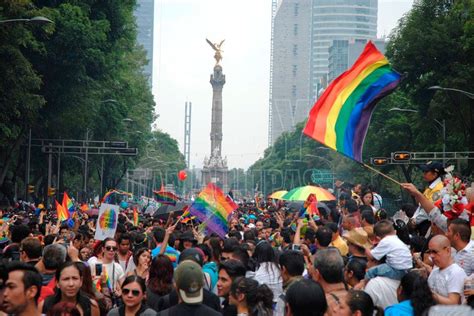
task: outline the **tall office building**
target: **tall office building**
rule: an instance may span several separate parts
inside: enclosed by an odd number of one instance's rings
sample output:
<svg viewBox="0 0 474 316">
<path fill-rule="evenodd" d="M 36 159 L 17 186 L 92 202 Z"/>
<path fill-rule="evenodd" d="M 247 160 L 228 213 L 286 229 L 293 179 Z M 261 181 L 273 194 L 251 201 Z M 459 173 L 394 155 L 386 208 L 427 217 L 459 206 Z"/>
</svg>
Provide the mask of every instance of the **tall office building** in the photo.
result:
<svg viewBox="0 0 474 316">
<path fill-rule="evenodd" d="M 334 40 L 363 39 L 368 39 L 375 40 L 377 33 L 377 22 L 378 0 L 312 0 L 311 52 L 310 71 L 310 90 L 309 94 L 312 102 L 316 100 L 319 92 L 325 85 L 329 81 L 327 77 L 329 72 L 329 48 L 332 44 Z"/>
<path fill-rule="evenodd" d="M 269 145 L 272 145 L 283 132 L 291 131 L 297 123 L 305 120 L 318 95 L 328 84 L 330 49 L 334 41 L 355 39 L 368 40 L 375 40 L 377 33 L 378 0 L 272 0 L 272 27 L 270 69 L 269 131 L 268 135 Z M 333 75 L 349 63 L 348 56 L 333 54 L 332 66 L 340 68 L 333 70 Z M 351 54 L 355 49 L 345 51 L 346 55 Z M 338 62 L 337 58 L 346 60 Z M 338 42 L 333 49 L 337 50 Z"/>
<path fill-rule="evenodd" d="M 270 75 L 270 97 L 269 130 L 269 146 L 284 132 L 292 130 L 296 123 L 303 121 L 306 117 L 311 107 L 308 94 L 309 90 L 309 71 L 311 28 L 311 0 L 273 0 L 272 37 Z"/>
<path fill-rule="evenodd" d="M 137 29 L 137 40 L 140 45 L 142 45 L 146 52 L 146 57 L 149 63 L 144 66 L 143 73 L 147 76 L 150 89 L 152 86 L 153 62 L 153 39 L 154 17 L 154 0 L 137 0 L 137 5 L 134 13 L 136 19 Z"/>
<path fill-rule="evenodd" d="M 364 39 L 350 39 L 348 40 L 334 40 L 329 48 L 328 67 L 328 83 L 329 83 L 336 78 L 345 71 L 351 67 L 360 55 L 365 47 L 368 40 Z M 377 39 L 372 41 L 380 52 L 385 55 L 386 43 L 384 39 Z"/>
</svg>

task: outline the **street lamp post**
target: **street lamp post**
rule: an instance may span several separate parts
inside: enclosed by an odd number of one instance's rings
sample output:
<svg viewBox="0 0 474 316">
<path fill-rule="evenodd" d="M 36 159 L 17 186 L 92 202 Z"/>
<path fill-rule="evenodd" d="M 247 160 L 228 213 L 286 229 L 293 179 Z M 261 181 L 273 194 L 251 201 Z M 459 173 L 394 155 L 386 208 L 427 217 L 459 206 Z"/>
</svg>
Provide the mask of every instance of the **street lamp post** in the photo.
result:
<svg viewBox="0 0 474 316">
<path fill-rule="evenodd" d="M 0 20 L 0 24 L 12 23 L 21 22 L 31 23 L 40 24 L 54 23 L 54 22 L 47 18 L 42 16 L 35 16 L 37 17 L 29 18 L 20 18 L 14 19 Z"/>
<path fill-rule="evenodd" d="M 447 163 L 446 162 L 446 154 L 445 156 L 446 150 L 446 123 L 444 118 L 442 121 L 436 120 L 438 119 L 433 118 L 433 121 L 437 124 L 438 124 L 441 129 L 443 142 L 443 150 L 442 148 L 443 156 L 443 164 Z M 389 111 L 408 112 L 414 113 L 418 113 L 418 111 L 419 110 L 394 107 L 394 108 L 389 109 Z"/>
<path fill-rule="evenodd" d="M 435 85 L 428 88 L 430 90 L 440 90 L 457 92 L 462 94 L 466 96 L 471 99 L 474 99 L 474 93 L 469 92 L 459 89 L 442 87 L 442 86 Z"/>
</svg>

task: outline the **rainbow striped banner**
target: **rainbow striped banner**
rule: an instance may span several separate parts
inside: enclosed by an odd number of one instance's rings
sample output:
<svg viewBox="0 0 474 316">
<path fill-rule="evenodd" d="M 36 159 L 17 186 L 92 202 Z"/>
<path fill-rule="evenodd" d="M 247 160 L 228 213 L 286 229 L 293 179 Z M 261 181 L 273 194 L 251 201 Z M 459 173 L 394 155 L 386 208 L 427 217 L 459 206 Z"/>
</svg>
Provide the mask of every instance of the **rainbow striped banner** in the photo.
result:
<svg viewBox="0 0 474 316">
<path fill-rule="evenodd" d="M 128 192 L 123 191 L 115 189 L 112 189 L 107 192 L 106 193 L 103 198 L 101 202 L 102 203 L 110 203 L 110 199 L 112 195 L 116 194 L 131 197 L 133 197 L 133 194 Z"/>
<path fill-rule="evenodd" d="M 401 78 L 399 74 L 393 70 L 385 56 L 379 52 L 373 43 L 369 41 L 364 50 L 352 67 L 337 78 L 329 85 L 310 111 L 309 118 L 303 132 L 308 136 L 356 161 L 362 162 L 362 153 L 363 145 L 372 114 L 378 101 L 395 90 L 399 83 Z"/>
<path fill-rule="evenodd" d="M 176 195 L 171 192 L 167 191 L 166 190 L 165 192 L 163 188 L 159 190 L 161 191 L 153 191 L 154 195 L 156 201 L 162 204 L 173 205 L 173 206 L 181 199 Z"/>
<path fill-rule="evenodd" d="M 214 232 L 222 238 L 224 238 L 228 230 L 228 218 L 234 210 L 238 207 L 236 203 L 233 202 L 231 198 L 225 195 L 220 188 L 211 183 L 209 183 L 205 189 L 201 191 L 201 192 L 189 209 L 190 213 L 198 218 L 206 226 L 208 230 Z"/>
</svg>

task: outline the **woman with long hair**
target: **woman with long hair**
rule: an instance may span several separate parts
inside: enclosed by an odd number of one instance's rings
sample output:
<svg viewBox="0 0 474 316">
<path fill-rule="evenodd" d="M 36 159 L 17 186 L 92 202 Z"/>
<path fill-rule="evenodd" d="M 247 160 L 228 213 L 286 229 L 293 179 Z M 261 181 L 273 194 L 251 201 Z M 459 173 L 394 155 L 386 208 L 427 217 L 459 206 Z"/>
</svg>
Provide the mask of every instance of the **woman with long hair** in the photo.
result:
<svg viewBox="0 0 474 316">
<path fill-rule="evenodd" d="M 152 309 L 147 307 L 147 306 L 144 302 L 146 299 L 146 287 L 145 280 L 137 275 L 132 275 L 125 278 L 122 284 L 121 289 L 123 305 L 119 307 L 116 307 L 109 311 L 108 316 L 153 316 L 158 314 Z"/>
<path fill-rule="evenodd" d="M 256 270 L 254 279 L 261 284 L 265 284 L 272 290 L 273 294 L 273 299 L 276 303 L 278 299 L 283 292 L 283 287 L 282 289 L 283 282 L 277 260 L 275 252 L 270 243 L 264 241 L 260 241 L 257 245 L 254 252 L 253 257 L 255 261 L 257 269 Z"/>
<path fill-rule="evenodd" d="M 221 239 L 218 237 L 212 237 L 214 236 L 208 237 L 206 235 L 205 241 L 204 243 L 208 245 L 211 249 L 212 253 L 212 259 L 209 260 L 213 262 L 214 262 L 219 265 L 222 248 L 221 245 Z"/>
<path fill-rule="evenodd" d="M 369 190 L 364 190 L 361 196 L 362 205 L 369 206 L 373 210 L 374 214 L 377 210 L 374 205 L 374 199 L 373 192 Z"/>
<path fill-rule="evenodd" d="M 230 292 L 229 299 L 229 304 L 236 306 L 238 315 L 259 316 L 269 316 L 273 314 L 273 293 L 267 285 L 263 284 L 259 285 L 258 281 L 249 278 L 239 277 L 233 281 Z"/>
<path fill-rule="evenodd" d="M 149 275 L 149 270 L 151 262 L 151 251 L 147 248 L 140 248 L 135 251 L 133 255 L 133 263 L 135 264 L 135 268 L 131 271 L 127 273 L 127 276 L 134 275 L 140 276 L 141 277 L 146 280 L 148 279 Z"/>
<path fill-rule="evenodd" d="M 83 275 L 81 270 L 75 262 L 69 262 L 64 263 L 61 267 L 57 269 L 55 276 L 57 281 L 57 287 L 55 295 L 47 297 L 44 301 L 39 304 L 39 308 L 44 315 L 56 304 L 60 302 L 70 302 L 77 306 L 82 316 L 99 316 L 100 314 L 98 303 L 93 299 L 84 294 L 81 290 L 83 283 Z"/>
<path fill-rule="evenodd" d="M 391 316 L 395 315 L 399 316 L 410 315 L 420 316 L 432 306 L 436 304 L 433 298 L 432 293 L 428 284 L 427 279 L 420 275 L 419 271 L 411 271 L 402 277 L 400 284 L 397 290 L 397 296 L 400 303 L 390 306 L 385 309 L 385 315 Z"/>
<path fill-rule="evenodd" d="M 149 276 L 147 283 L 147 288 L 146 292 L 148 300 L 148 304 L 152 309 L 158 310 L 158 304 L 159 298 L 168 294 L 172 291 L 173 287 L 173 275 L 174 271 L 172 263 L 168 256 L 160 254 L 153 259 L 150 267 Z"/>
</svg>

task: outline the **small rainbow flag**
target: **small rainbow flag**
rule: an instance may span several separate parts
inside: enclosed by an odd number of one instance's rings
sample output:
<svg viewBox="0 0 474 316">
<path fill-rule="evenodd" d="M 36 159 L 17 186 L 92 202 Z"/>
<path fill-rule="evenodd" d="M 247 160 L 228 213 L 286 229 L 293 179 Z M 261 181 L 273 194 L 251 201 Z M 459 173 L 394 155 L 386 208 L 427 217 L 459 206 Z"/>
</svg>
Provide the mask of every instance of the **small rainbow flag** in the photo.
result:
<svg viewBox="0 0 474 316">
<path fill-rule="evenodd" d="M 106 209 L 99 219 L 99 226 L 102 230 L 111 229 L 115 229 L 115 228 L 117 224 L 117 215 L 115 210 L 111 208 L 110 209 Z"/>
<path fill-rule="evenodd" d="M 172 205 L 174 206 L 178 202 L 180 198 L 176 195 L 171 192 L 167 191 L 164 191 L 163 187 L 162 189 L 161 187 L 160 191 L 153 191 L 155 198 L 156 201 L 162 204 Z"/>
<path fill-rule="evenodd" d="M 88 204 L 87 203 L 83 203 L 80 207 L 80 208 L 82 212 L 86 212 L 86 211 L 90 210 L 90 208 Z"/>
<path fill-rule="evenodd" d="M 309 118 L 303 132 L 308 136 L 356 161 L 362 162 L 362 153 L 363 145 L 372 114 L 378 101 L 395 90 L 401 80 L 401 76 L 393 70 L 385 56 L 379 52 L 373 43 L 369 41 L 364 50 L 351 68 L 342 74 L 329 85 L 310 111 Z"/>
<path fill-rule="evenodd" d="M 70 215 L 68 211 L 56 200 L 55 201 L 56 209 L 57 213 L 57 217 L 60 222 L 67 220 L 68 220 Z"/>
<path fill-rule="evenodd" d="M 135 227 L 138 226 L 139 222 L 138 210 L 136 206 L 133 209 L 133 223 Z"/>
<path fill-rule="evenodd" d="M 62 203 L 63 208 L 67 210 L 70 214 L 74 213 L 75 209 L 73 201 L 70 199 L 66 191 L 65 193 L 64 191 Z"/>
<path fill-rule="evenodd" d="M 209 183 L 205 189 L 200 193 L 190 208 L 190 213 L 195 216 L 204 224 L 205 224 L 208 230 L 214 232 L 223 238 L 224 238 L 228 230 L 228 218 L 231 214 L 238 206 L 238 205 L 233 202 L 231 198 L 225 195 L 220 188 L 211 183 Z"/>
<path fill-rule="evenodd" d="M 106 279 L 106 283 L 107 287 L 111 292 L 112 290 L 112 286 L 110 278 L 107 272 L 107 270 L 105 266 L 103 266 L 103 271 L 105 275 Z M 96 285 L 96 290 L 99 292 L 101 292 L 102 288 L 101 284 L 100 279 L 98 279 Z"/>
</svg>

